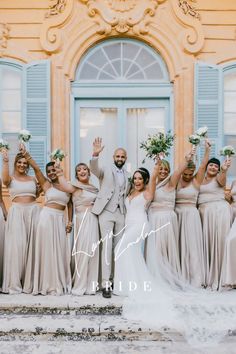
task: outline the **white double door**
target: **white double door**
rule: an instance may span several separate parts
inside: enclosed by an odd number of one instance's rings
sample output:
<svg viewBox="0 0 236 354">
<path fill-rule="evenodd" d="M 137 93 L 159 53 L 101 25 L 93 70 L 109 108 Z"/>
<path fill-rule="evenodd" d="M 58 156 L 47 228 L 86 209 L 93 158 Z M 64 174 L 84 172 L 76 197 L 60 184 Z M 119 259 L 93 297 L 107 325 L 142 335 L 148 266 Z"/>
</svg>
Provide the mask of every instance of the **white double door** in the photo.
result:
<svg viewBox="0 0 236 354">
<path fill-rule="evenodd" d="M 92 153 L 92 142 L 97 137 L 101 137 L 105 146 L 100 158 L 102 164 L 107 164 L 111 162 L 114 150 L 118 147 L 124 147 L 127 151 L 128 156 L 127 163 L 127 170 L 131 173 L 138 167 L 144 166 L 149 169 L 153 167 L 153 162 L 146 159 L 145 163 L 142 163 L 146 153 L 140 149 L 140 143 L 147 139 L 148 135 L 153 135 L 160 131 L 165 132 L 173 128 L 170 125 L 169 99 L 129 99 L 93 100 L 89 99 L 83 100 L 77 99 L 75 105 L 75 116 L 74 147 L 75 151 L 74 156 L 74 163 L 83 162 L 87 163 L 91 157 Z"/>
</svg>

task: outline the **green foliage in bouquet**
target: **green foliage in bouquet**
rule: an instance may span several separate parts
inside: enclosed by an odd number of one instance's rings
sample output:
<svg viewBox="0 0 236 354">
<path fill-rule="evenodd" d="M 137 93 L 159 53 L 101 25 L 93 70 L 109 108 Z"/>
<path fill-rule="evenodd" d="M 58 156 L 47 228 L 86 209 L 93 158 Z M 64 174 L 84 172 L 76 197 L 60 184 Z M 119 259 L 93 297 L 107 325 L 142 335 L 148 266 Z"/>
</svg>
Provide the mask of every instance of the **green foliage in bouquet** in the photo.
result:
<svg viewBox="0 0 236 354">
<path fill-rule="evenodd" d="M 169 155 L 169 150 L 173 145 L 175 137 L 175 135 L 172 135 L 170 130 L 165 134 L 159 131 L 158 133 L 151 136 L 150 134 L 147 139 L 147 140 L 140 143 L 140 148 L 146 151 L 146 157 L 155 160 L 157 155 L 162 152 L 167 156 Z M 144 158 L 143 163 L 146 162 Z"/>
</svg>

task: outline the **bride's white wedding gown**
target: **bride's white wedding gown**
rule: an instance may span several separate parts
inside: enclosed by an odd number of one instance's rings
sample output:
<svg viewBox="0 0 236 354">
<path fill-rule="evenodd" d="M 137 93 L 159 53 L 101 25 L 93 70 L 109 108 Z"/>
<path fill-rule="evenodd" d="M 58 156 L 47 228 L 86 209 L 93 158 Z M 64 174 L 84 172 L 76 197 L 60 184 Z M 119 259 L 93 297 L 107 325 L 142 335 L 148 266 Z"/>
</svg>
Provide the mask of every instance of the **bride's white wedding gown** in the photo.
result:
<svg viewBox="0 0 236 354">
<path fill-rule="evenodd" d="M 221 292 L 214 292 L 201 289 L 196 289 L 185 282 L 175 278 L 168 267 L 162 263 L 161 255 L 159 260 L 160 270 L 159 277 L 153 278 L 147 267 L 144 257 L 143 250 L 144 239 L 150 234 L 154 232 L 156 237 L 158 237 L 158 230 L 149 230 L 146 210 L 147 202 L 144 197 L 143 192 L 131 200 L 127 198 L 125 202 L 127 211 L 125 227 L 125 231 L 121 239 L 115 249 L 115 266 L 114 287 L 113 294 L 126 296 L 123 306 L 123 314 L 126 318 L 140 321 L 160 331 L 165 328 L 169 328 L 176 331 L 181 332 L 192 345 L 204 345 L 215 344 L 225 336 L 229 330 L 236 330 L 236 291 Z M 168 227 L 168 225 L 163 225 L 163 227 Z"/>
</svg>

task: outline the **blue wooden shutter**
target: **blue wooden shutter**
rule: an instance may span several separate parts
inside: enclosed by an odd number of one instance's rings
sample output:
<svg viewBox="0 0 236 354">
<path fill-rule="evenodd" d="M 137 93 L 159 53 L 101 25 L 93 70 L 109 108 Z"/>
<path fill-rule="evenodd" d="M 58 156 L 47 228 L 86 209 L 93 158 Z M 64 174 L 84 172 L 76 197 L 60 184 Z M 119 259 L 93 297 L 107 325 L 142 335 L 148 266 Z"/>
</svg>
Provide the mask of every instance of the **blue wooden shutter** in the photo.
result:
<svg viewBox="0 0 236 354">
<path fill-rule="evenodd" d="M 215 65 L 212 65 L 205 63 L 200 62 L 195 64 L 195 129 L 205 126 L 209 127 L 208 128 L 208 136 L 212 143 L 211 156 L 219 157 L 219 151 L 222 146 L 223 119 L 222 118 L 222 73 L 221 68 Z M 200 157 L 202 157 L 205 148 L 201 147 L 200 150 Z"/>
<path fill-rule="evenodd" d="M 28 64 L 25 68 L 25 102 L 24 123 L 24 127 L 30 131 L 32 135 L 32 137 L 29 143 L 29 149 L 32 156 L 36 161 L 43 172 L 47 161 L 47 156 L 50 149 L 50 77 L 50 60 L 43 60 L 41 61 Z"/>
</svg>

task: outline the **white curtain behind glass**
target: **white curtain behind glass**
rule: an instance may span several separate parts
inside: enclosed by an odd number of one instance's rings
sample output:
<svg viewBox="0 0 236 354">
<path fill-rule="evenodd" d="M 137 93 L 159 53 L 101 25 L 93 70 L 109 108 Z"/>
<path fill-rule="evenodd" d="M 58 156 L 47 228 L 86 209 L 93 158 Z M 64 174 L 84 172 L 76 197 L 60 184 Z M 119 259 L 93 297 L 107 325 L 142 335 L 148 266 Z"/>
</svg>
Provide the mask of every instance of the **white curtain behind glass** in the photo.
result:
<svg viewBox="0 0 236 354">
<path fill-rule="evenodd" d="M 113 160 L 112 158 L 114 150 L 118 147 L 118 135 L 117 133 L 118 129 L 117 108 L 82 108 L 78 107 L 80 120 L 80 161 L 75 163 L 84 162 L 88 164 L 92 156 L 92 143 L 96 137 L 102 137 L 103 141 L 104 149 L 101 153 L 100 157 L 100 161 L 101 165 L 110 164 Z M 92 181 L 96 183 L 93 176 Z"/>
<path fill-rule="evenodd" d="M 127 166 L 128 170 L 132 173 L 136 168 L 141 166 L 146 167 L 150 172 L 152 169 L 154 164 L 152 160 L 145 159 L 145 163 L 141 163 L 145 157 L 145 152 L 140 149 L 140 143 L 148 138 L 148 134 L 152 135 L 158 132 L 165 132 L 165 108 L 127 108 L 127 149 L 128 153 Z"/>
</svg>

